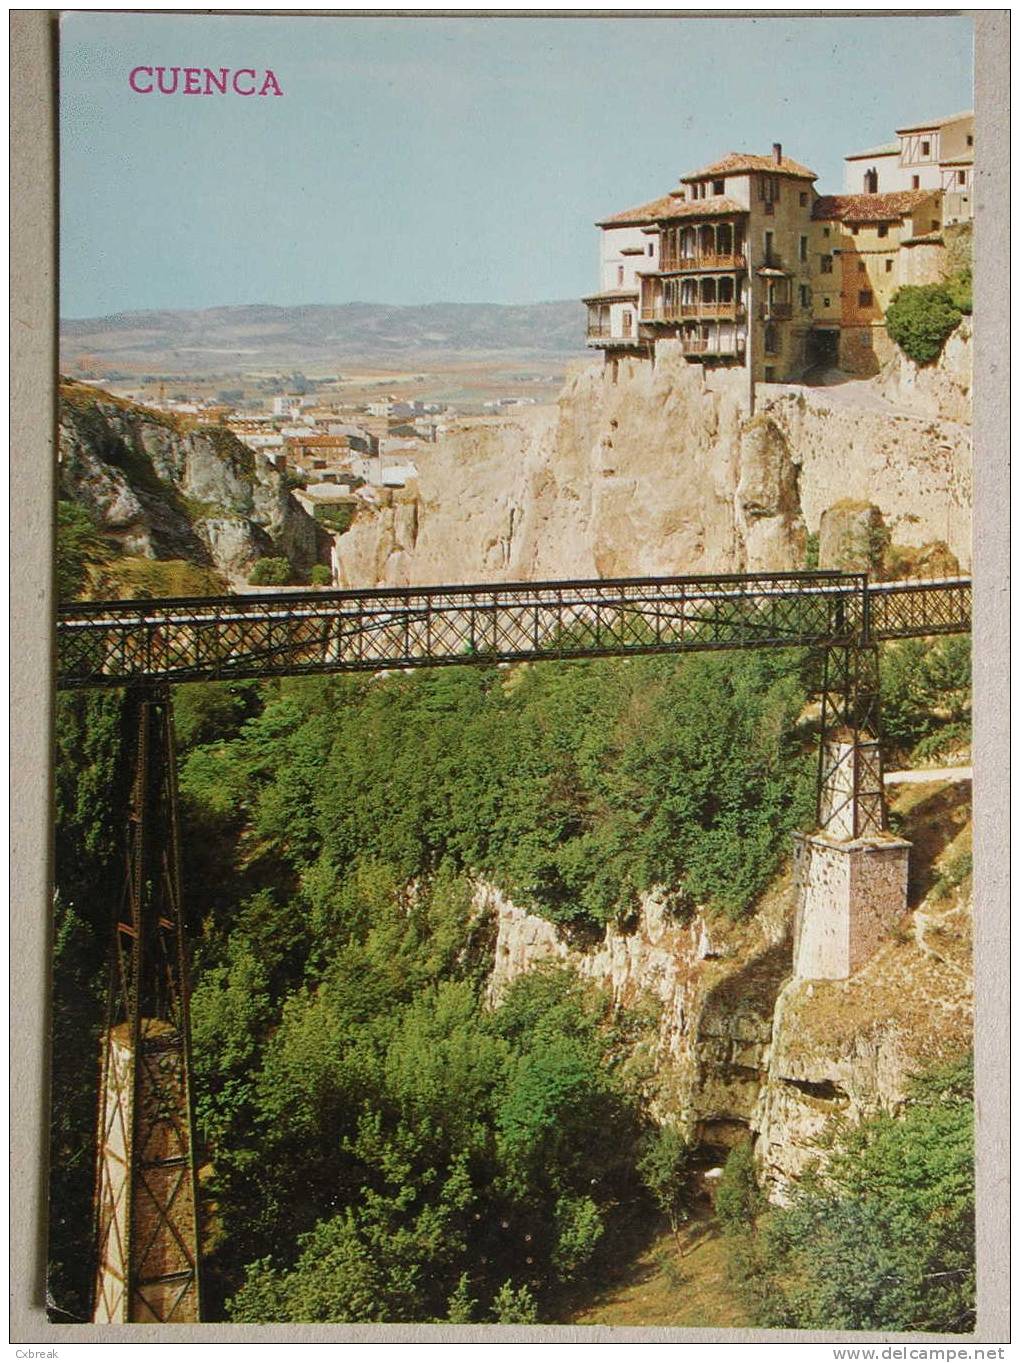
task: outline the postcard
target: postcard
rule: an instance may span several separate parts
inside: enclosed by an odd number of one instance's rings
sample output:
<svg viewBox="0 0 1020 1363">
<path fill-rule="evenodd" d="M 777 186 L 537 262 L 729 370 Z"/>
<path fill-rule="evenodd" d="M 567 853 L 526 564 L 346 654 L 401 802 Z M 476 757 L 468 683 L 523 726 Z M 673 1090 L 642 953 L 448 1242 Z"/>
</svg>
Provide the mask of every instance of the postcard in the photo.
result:
<svg viewBox="0 0 1020 1363">
<path fill-rule="evenodd" d="M 615 1338 L 957 1338 L 995 1342 L 1002 1301 L 977 1280 L 973 1013 L 1002 999 L 974 978 L 974 905 L 988 895 L 972 798 L 983 692 L 972 684 L 975 485 L 996 485 L 973 419 L 982 401 L 980 255 L 996 232 L 969 14 L 299 15 L 74 11 L 59 18 L 59 376 L 57 380 L 51 1008 L 46 1276 L 49 1319 L 70 1342 L 99 1327 L 185 1326 L 189 1334 L 274 1325 L 338 1340 L 356 1326 L 521 1340 L 536 1326 Z"/>
</svg>

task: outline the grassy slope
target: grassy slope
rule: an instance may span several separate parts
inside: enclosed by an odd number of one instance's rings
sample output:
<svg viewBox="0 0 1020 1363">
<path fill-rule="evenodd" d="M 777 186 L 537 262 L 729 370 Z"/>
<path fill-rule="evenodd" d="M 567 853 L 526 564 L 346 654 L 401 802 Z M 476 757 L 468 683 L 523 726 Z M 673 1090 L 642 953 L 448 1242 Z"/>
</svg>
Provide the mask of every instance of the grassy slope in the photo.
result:
<svg viewBox="0 0 1020 1363">
<path fill-rule="evenodd" d="M 669 1231 L 662 1232 L 621 1270 L 618 1280 L 598 1293 L 590 1304 L 570 1317 L 570 1325 L 644 1326 L 676 1326 L 734 1328 L 750 1326 L 750 1318 L 733 1291 L 733 1277 L 726 1240 L 714 1219 L 706 1214 L 692 1221 L 682 1229 L 678 1242 Z"/>
</svg>

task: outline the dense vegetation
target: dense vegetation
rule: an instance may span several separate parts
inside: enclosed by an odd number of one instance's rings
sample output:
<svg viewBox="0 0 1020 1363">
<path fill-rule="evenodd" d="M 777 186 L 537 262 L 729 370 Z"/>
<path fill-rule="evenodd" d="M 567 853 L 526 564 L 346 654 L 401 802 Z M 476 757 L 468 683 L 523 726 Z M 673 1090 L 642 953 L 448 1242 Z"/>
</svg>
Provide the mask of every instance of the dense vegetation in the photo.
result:
<svg viewBox="0 0 1020 1363">
<path fill-rule="evenodd" d="M 738 915 L 764 887 L 784 853 L 784 834 L 809 815 L 811 786 L 810 739 L 796 730 L 806 695 L 799 656 L 763 654 L 608 661 L 511 671 L 464 668 L 390 677 L 382 683 L 347 677 L 264 688 L 257 711 L 232 739 L 199 746 L 183 763 L 181 790 L 207 830 L 215 819 L 233 835 L 247 828 L 261 855 L 277 857 L 315 914 L 324 914 L 354 867 L 384 864 L 399 885 L 444 866 L 485 874 L 552 920 L 586 929 L 628 914 L 641 890 L 660 884 L 675 886 L 688 898 Z M 205 693 L 181 691 L 185 712 Z"/>
<path fill-rule="evenodd" d="M 937 641 L 905 640 L 887 646 L 882 652 L 880 678 L 883 736 L 888 749 L 900 750 L 917 763 L 938 760 L 969 748 L 971 736 L 971 644 L 968 636 L 950 636 Z"/>
<path fill-rule="evenodd" d="M 783 835 L 807 809 L 810 761 L 795 726 L 805 698 L 800 657 L 771 655 L 607 662 L 514 670 L 455 668 L 410 676 L 179 687 L 176 699 L 189 907 L 197 939 L 193 1019 L 200 1136 L 207 1155 L 209 1305 L 238 1317 L 520 1320 L 542 1315 L 603 1243 L 613 1219 L 635 1213 L 682 1218 L 689 1151 L 648 1119 L 641 1010 L 614 1019 L 600 993 L 560 974 L 520 981 L 495 1013 L 482 1006 L 483 977 L 491 962 L 490 926 L 472 916 L 469 873 L 487 873 L 527 903 L 581 933 L 630 912 L 640 888 L 662 882 L 737 914 L 764 885 L 782 853 Z M 117 874 L 117 812 L 110 807 L 119 748 L 116 698 L 69 696 L 60 700 L 57 993 L 73 1044 L 56 1058 L 57 1117 L 67 1158 L 54 1233 L 54 1292 L 67 1310 L 85 1309 L 92 1099 L 79 1084 L 96 1052 L 102 953 Z"/>
<path fill-rule="evenodd" d="M 917 1080 L 902 1117 L 880 1116 L 843 1132 L 829 1161 L 797 1187 L 789 1207 L 764 1212 L 747 1188 L 745 1150 L 731 1155 L 727 1210 L 740 1276 L 759 1325 L 792 1328 L 966 1332 L 975 1328 L 973 1075 L 970 1058 L 937 1068 Z"/>
</svg>

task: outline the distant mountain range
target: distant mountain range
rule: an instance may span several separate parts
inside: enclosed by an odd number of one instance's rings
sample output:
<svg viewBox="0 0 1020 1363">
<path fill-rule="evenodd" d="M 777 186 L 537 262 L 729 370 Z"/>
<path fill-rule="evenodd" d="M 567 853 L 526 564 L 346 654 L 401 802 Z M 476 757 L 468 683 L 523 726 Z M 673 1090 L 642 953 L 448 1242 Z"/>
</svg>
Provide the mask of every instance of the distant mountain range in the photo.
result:
<svg viewBox="0 0 1020 1363">
<path fill-rule="evenodd" d="M 567 358 L 584 353 L 584 308 L 576 299 L 521 305 L 439 303 L 405 306 L 358 303 L 285 307 L 254 305 L 195 310 L 126 312 L 99 318 L 61 320 L 60 345 L 62 363 L 85 357 L 133 371 L 162 369 L 197 372 L 288 364 L 311 366 L 353 359 L 375 361 L 432 354 L 446 356 L 514 354 Z"/>
</svg>

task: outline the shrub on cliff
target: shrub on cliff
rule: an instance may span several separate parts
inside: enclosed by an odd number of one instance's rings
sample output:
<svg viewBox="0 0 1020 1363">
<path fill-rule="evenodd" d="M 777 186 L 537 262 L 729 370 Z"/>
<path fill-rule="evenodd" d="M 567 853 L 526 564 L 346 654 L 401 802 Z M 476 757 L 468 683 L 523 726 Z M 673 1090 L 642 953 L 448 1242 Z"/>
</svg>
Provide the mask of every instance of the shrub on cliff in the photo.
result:
<svg viewBox="0 0 1020 1363">
<path fill-rule="evenodd" d="M 256 561 L 248 580 L 251 585 L 282 586 L 290 583 L 292 576 L 290 564 L 286 558 L 278 557 L 263 557 Z"/>
<path fill-rule="evenodd" d="M 888 333 L 906 355 L 920 365 L 929 364 L 938 358 L 946 340 L 961 320 L 963 312 L 950 289 L 945 283 L 920 286 L 905 286 L 897 290 L 886 313 L 886 325 Z M 961 289 L 955 289 L 956 296 L 961 297 Z"/>
<path fill-rule="evenodd" d="M 953 304 L 965 315 L 971 315 L 973 308 L 972 285 L 972 270 L 968 267 L 947 278 L 945 282 L 946 291 Z"/>
</svg>

